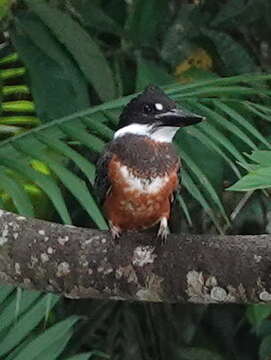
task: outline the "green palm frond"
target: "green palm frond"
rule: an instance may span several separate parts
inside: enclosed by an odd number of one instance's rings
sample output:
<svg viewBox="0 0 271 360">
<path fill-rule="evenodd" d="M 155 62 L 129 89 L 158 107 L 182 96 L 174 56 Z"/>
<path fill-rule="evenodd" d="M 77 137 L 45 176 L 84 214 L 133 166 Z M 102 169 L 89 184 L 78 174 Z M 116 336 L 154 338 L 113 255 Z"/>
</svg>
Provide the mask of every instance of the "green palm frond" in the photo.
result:
<svg viewBox="0 0 271 360">
<path fill-rule="evenodd" d="M 17 172 L 41 188 L 48 196 L 64 223 L 72 223 L 70 211 L 67 206 L 64 191 L 67 190 L 77 201 L 99 228 L 106 229 L 107 225 L 97 204 L 92 189 L 88 188 L 88 183 L 93 184 L 95 173 L 95 164 L 83 153 L 73 146 L 73 143 L 86 146 L 92 153 L 99 154 L 107 141 L 111 139 L 122 106 L 128 102 L 132 96 L 123 98 L 100 105 L 42 125 L 27 132 L 8 139 L 0 143 L 0 162 L 3 186 L 10 194 L 18 211 L 26 215 L 32 215 L 33 209 L 31 202 L 24 190 L 18 183 L 16 179 L 11 177 L 10 172 Z M 227 216 L 220 198 L 214 185 L 210 179 L 209 174 L 198 164 L 198 160 L 194 154 L 193 147 L 208 147 L 225 161 L 236 175 L 240 176 L 239 169 L 235 166 L 235 161 L 245 162 L 245 158 L 236 143 L 241 142 L 247 149 L 256 150 L 258 145 L 270 149 L 270 144 L 254 125 L 246 120 L 246 114 L 264 120 L 271 120 L 271 111 L 264 103 L 270 99 L 270 92 L 263 86 L 263 82 L 270 79 L 271 75 L 245 75 L 234 77 L 210 80 L 186 85 L 174 85 L 165 89 L 170 96 L 180 104 L 207 117 L 207 121 L 197 126 L 186 129 L 176 137 L 176 145 L 183 159 L 185 170 L 183 178 L 183 185 L 208 213 L 219 229 L 217 213 L 227 222 Z M 47 165 L 54 176 L 49 176 L 39 172 L 31 166 L 33 159 L 38 160 Z M 72 163 L 84 176 L 77 172 L 70 171 Z M 185 142 L 185 137 L 191 139 Z M 189 143 L 193 140 L 193 146 Z M 189 209 L 185 208 L 186 214 Z"/>
<path fill-rule="evenodd" d="M 1 338 L 0 357 L 7 360 L 50 360 L 59 359 L 59 357 L 65 350 L 74 333 L 74 326 L 81 318 L 77 316 L 66 317 L 64 320 L 58 321 L 48 318 L 57 304 L 60 298 L 57 296 L 50 294 L 45 295 L 38 292 L 16 289 L 11 286 L 1 287 L 0 296 L 0 332 Z M 89 359 L 95 356 L 99 358 L 107 358 L 106 354 L 96 351 L 76 355 L 80 359 Z"/>
<path fill-rule="evenodd" d="M 0 141 L 4 141 L 4 139 L 24 133 L 42 123 L 36 115 L 35 105 L 32 99 L 30 89 L 25 83 L 26 79 L 24 77 L 26 70 L 22 65 L 21 61 L 18 55 L 14 50 L 11 45 L 7 44 L 0 50 L 0 80 L 2 87 L 0 85 L 0 96 L 1 100 L 0 113 Z M 47 217 L 50 212 L 46 195 L 34 184 L 28 181 L 23 177 L 14 172 L 10 172 L 8 177 L 5 172 L 1 172 L 0 187 L 0 198 L 4 208 L 11 211 L 16 210 L 29 216 Z M 13 177 L 17 177 L 16 181 Z"/>
<path fill-rule="evenodd" d="M 46 312 L 47 298 L 50 297 L 51 299 L 49 306 L 49 311 L 53 308 L 59 299 L 57 296 L 47 295 L 45 296 L 38 292 L 24 291 L 18 296 L 18 291 L 13 288 L 15 287 L 7 286 L 1 287 L 0 304 L 1 311 L 0 316 L 0 321 L 1 345 L 0 354 L 1 358 L 5 355 L 10 354 L 10 359 L 14 359 L 11 355 L 13 348 L 22 343 L 26 345 L 30 340 L 28 337 L 29 333 L 38 326 L 44 318 Z M 17 347 L 15 351 L 19 351 Z"/>
<path fill-rule="evenodd" d="M 257 150 L 252 152 L 252 154 L 246 154 L 248 159 L 253 162 L 245 165 L 248 171 L 249 172 L 236 183 L 227 190 L 234 191 L 252 191 L 260 189 L 269 189 L 271 186 L 271 151 L 265 150 Z"/>
<path fill-rule="evenodd" d="M 16 135 L 40 124 L 40 120 L 36 117 L 34 104 L 30 97 L 30 90 L 28 86 L 23 83 L 22 76 L 25 74 L 26 70 L 19 62 L 18 54 L 13 52 L 5 56 L 0 56 L 0 81 L 2 86 L 0 88 L 1 105 L 0 112 L 0 137 L 2 139 L 8 136 Z"/>
</svg>

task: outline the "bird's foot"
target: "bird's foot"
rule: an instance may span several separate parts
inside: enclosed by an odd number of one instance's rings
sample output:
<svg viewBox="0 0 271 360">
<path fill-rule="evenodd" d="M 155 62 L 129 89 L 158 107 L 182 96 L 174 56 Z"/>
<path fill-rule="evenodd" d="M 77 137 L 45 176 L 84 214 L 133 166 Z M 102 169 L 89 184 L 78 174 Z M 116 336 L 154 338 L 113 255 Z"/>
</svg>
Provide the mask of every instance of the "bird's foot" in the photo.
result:
<svg viewBox="0 0 271 360">
<path fill-rule="evenodd" d="M 160 224 L 159 229 L 157 235 L 161 240 L 161 243 L 162 245 L 165 244 L 167 237 L 169 233 L 168 222 L 166 217 L 162 217 L 160 221 Z"/>
<path fill-rule="evenodd" d="M 114 240 L 118 239 L 120 237 L 121 233 L 121 229 L 117 226 L 115 225 L 111 222 L 109 222 L 111 234 Z"/>
</svg>

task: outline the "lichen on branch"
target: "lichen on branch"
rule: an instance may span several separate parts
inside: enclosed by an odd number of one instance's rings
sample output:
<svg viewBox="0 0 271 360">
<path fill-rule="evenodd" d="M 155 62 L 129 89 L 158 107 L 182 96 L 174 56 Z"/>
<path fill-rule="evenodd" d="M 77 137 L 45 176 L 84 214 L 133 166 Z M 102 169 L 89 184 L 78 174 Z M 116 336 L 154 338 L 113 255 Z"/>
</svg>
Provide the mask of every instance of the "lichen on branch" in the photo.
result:
<svg viewBox="0 0 271 360">
<path fill-rule="evenodd" d="M 27 218 L 1 210 L 0 215 L 0 284 L 8 284 L 41 291 L 58 293 L 71 298 L 91 298 L 116 299 L 140 301 L 211 303 L 265 303 L 271 301 L 271 280 L 270 276 L 271 242 L 271 235 L 247 236 L 186 235 L 170 235 L 165 245 L 159 246 L 154 234 L 134 232 L 124 234 L 118 242 L 113 241 L 109 232 L 52 223 L 32 218 Z"/>
</svg>

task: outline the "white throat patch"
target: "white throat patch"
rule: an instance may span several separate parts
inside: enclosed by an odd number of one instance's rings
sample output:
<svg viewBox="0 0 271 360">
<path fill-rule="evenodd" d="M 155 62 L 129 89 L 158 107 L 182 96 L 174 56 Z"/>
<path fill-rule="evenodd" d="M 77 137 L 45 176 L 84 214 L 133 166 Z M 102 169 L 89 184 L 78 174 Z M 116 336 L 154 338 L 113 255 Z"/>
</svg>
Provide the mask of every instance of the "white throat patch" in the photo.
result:
<svg viewBox="0 0 271 360">
<path fill-rule="evenodd" d="M 157 142 L 164 142 L 171 143 L 176 133 L 179 129 L 179 127 L 170 127 L 164 126 L 158 128 L 154 130 L 152 126 L 145 124 L 138 124 L 134 123 L 134 124 L 129 125 L 118 130 L 114 135 L 115 139 L 121 136 L 128 134 L 132 134 L 146 136 Z"/>
</svg>

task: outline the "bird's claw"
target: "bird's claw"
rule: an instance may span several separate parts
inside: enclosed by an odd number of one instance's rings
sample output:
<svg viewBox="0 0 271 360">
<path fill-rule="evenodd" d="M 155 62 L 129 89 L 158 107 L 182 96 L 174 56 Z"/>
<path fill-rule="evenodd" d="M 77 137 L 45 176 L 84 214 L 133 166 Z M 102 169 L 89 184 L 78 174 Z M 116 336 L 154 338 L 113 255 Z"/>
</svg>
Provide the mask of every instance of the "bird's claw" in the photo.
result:
<svg viewBox="0 0 271 360">
<path fill-rule="evenodd" d="M 167 220 L 167 218 L 163 217 L 160 222 L 159 231 L 158 229 L 157 238 L 158 236 L 161 240 L 161 244 L 164 245 L 166 242 L 167 237 L 169 234 L 169 230 Z"/>
<path fill-rule="evenodd" d="M 120 237 L 121 233 L 121 229 L 118 226 L 114 225 L 110 222 L 110 228 L 111 234 L 114 240 L 116 240 Z"/>
</svg>

